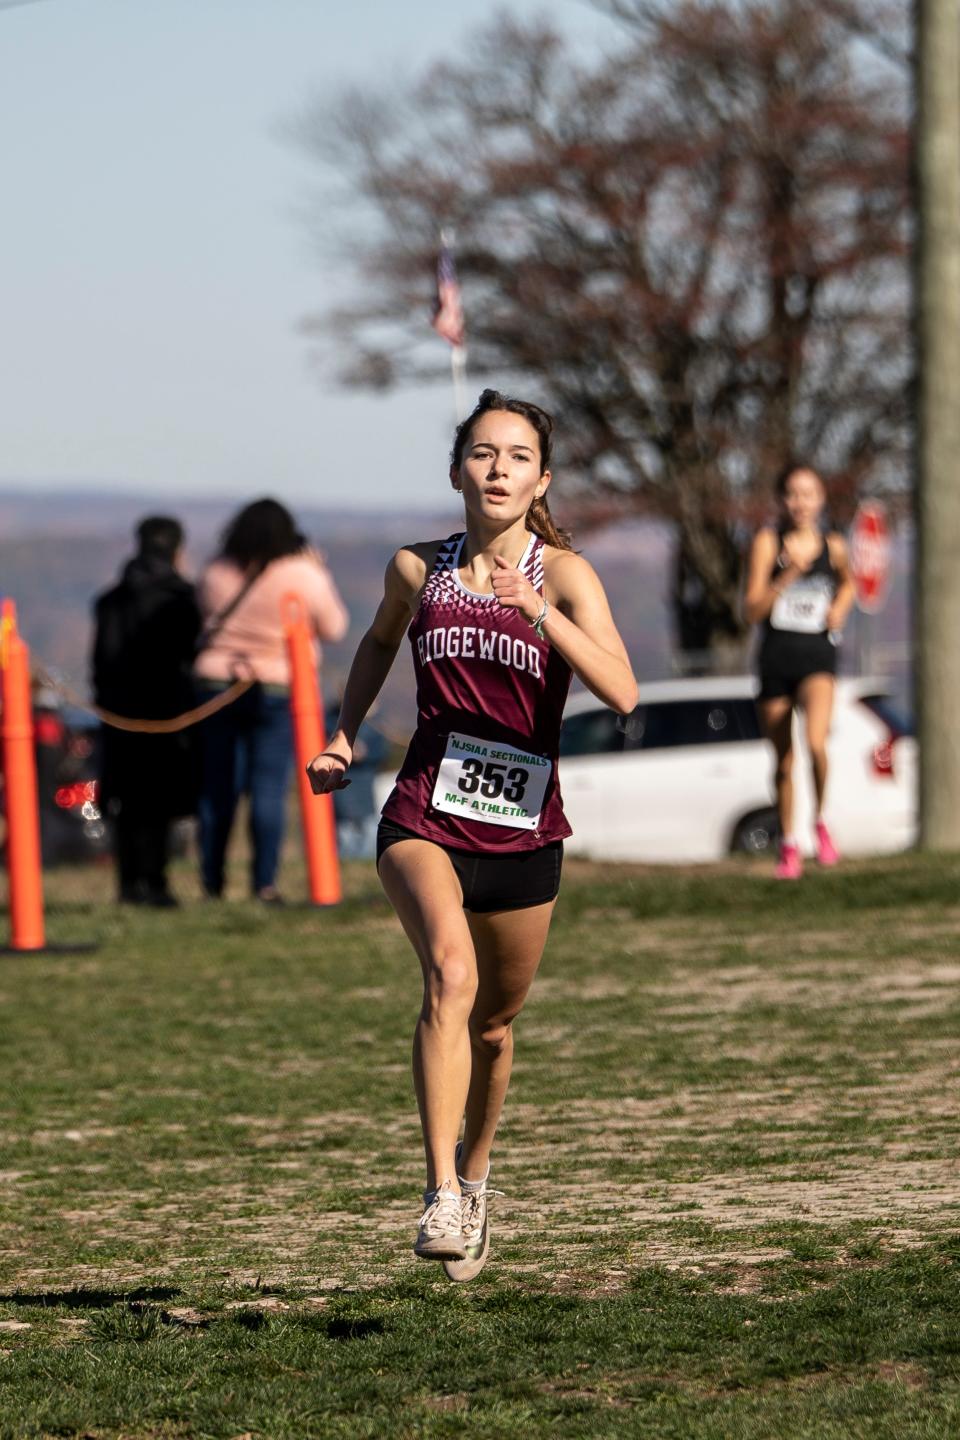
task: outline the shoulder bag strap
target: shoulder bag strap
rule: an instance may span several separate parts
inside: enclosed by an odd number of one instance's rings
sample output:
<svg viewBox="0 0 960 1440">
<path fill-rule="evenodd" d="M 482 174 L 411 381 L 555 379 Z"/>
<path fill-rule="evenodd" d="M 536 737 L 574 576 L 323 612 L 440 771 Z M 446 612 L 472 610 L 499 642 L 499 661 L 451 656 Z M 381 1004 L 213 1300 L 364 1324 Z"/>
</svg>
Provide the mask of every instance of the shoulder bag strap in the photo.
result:
<svg viewBox="0 0 960 1440">
<path fill-rule="evenodd" d="M 267 566 L 261 565 L 249 575 L 237 593 L 225 607 L 208 622 L 198 638 L 195 654 L 198 655 L 208 647 L 230 616 L 236 609 L 265 571 Z"/>
</svg>

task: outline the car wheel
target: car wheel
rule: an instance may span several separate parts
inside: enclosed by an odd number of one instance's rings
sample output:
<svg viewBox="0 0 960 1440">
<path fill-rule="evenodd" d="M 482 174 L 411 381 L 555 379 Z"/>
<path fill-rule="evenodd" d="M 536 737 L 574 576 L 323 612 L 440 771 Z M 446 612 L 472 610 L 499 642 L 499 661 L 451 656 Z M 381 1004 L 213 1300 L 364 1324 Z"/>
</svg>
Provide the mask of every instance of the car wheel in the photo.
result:
<svg viewBox="0 0 960 1440">
<path fill-rule="evenodd" d="M 753 812 L 739 821 L 734 830 L 730 848 L 732 853 L 766 854 L 774 850 L 779 840 L 779 824 L 776 809 L 769 808 L 764 810 Z"/>
</svg>

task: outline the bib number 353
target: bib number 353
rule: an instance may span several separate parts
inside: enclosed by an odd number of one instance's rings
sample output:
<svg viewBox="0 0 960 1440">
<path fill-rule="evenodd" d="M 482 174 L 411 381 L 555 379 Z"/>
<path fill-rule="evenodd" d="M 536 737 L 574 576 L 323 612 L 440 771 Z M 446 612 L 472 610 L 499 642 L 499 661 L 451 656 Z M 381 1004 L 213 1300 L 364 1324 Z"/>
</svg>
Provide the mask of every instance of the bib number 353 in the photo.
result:
<svg viewBox="0 0 960 1440">
<path fill-rule="evenodd" d="M 497 742 L 488 742 L 453 731 L 449 736 L 445 753 L 440 765 L 432 800 L 433 809 L 488 823 L 518 828 L 537 829 L 552 768 L 550 759 Z"/>
</svg>

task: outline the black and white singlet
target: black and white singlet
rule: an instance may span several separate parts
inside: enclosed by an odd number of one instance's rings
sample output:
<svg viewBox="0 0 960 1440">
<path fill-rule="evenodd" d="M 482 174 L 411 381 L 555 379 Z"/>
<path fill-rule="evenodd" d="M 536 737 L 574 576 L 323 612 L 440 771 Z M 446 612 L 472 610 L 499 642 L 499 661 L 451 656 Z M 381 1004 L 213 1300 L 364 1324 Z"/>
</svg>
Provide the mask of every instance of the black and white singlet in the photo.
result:
<svg viewBox="0 0 960 1440">
<path fill-rule="evenodd" d="M 778 597 L 769 616 L 763 623 L 758 658 L 760 681 L 760 699 L 794 694 L 799 683 L 809 675 L 819 673 L 836 674 L 837 649 L 828 632 L 827 617 L 838 587 L 838 576 L 830 556 L 828 537 L 824 535 L 821 550 L 807 572 L 788 585 Z M 777 531 L 777 555 L 781 554 L 785 531 Z M 776 563 L 771 571 L 771 582 L 781 571 Z"/>
</svg>

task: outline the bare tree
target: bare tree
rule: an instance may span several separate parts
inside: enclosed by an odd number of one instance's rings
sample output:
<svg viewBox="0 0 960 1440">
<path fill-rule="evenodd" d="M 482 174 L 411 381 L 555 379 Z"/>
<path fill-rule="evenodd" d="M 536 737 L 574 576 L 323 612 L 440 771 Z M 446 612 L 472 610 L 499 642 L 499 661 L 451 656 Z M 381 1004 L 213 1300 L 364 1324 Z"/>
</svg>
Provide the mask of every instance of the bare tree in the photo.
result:
<svg viewBox="0 0 960 1440">
<path fill-rule="evenodd" d="M 920 207 L 919 281 L 916 294 L 920 357 L 918 514 L 919 546 L 917 635 L 922 844 L 935 850 L 960 849 L 960 576 L 960 485 L 957 478 L 960 459 L 960 18 L 955 0 L 918 0 L 918 76 L 919 118 L 917 152 Z"/>
<path fill-rule="evenodd" d="M 768 510 L 770 475 L 790 456 L 805 456 L 835 478 L 841 518 L 860 486 L 892 484 L 903 475 L 909 427 L 907 99 L 903 67 L 877 39 L 875 6 L 864 0 L 682 0 L 669 6 L 622 2 L 622 46 L 596 63 L 581 64 L 549 28 L 500 20 L 477 36 L 465 57 L 439 66 L 412 90 L 385 103 L 360 90 L 339 102 L 334 160 L 365 209 L 365 224 L 349 241 L 364 281 L 362 301 L 320 321 L 349 356 L 341 374 L 348 384 L 384 385 L 443 373 L 444 356 L 423 339 L 438 228 L 454 224 L 467 308 L 471 370 L 534 387 L 563 418 L 562 483 L 579 516 L 636 509 L 666 517 L 678 527 L 676 614 L 682 648 L 721 647 L 743 639 L 738 593 L 743 532 Z M 306 125 L 307 139 L 327 141 L 333 112 L 327 106 Z"/>
</svg>

